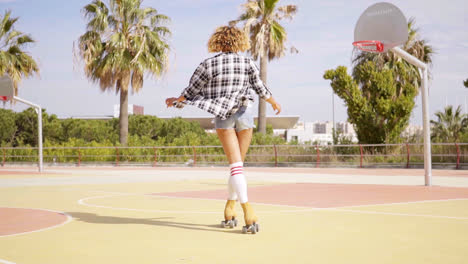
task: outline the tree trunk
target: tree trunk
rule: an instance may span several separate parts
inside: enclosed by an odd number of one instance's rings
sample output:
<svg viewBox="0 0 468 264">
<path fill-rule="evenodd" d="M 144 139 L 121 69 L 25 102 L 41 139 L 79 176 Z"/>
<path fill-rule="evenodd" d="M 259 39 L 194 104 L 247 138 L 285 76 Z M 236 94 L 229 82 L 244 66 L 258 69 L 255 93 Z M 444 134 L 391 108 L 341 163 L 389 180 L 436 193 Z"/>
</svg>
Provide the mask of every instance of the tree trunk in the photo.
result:
<svg viewBox="0 0 468 264">
<path fill-rule="evenodd" d="M 119 119 L 120 139 L 120 143 L 123 147 L 127 145 L 128 133 L 128 89 L 122 89 L 121 87 L 120 94 L 120 112 Z"/>
<path fill-rule="evenodd" d="M 266 133 L 266 101 L 262 99 L 259 97 L 258 121 L 258 132 L 264 134 Z M 267 73 L 268 57 L 266 56 L 261 56 L 260 61 L 260 77 L 265 85 L 267 84 Z"/>
</svg>

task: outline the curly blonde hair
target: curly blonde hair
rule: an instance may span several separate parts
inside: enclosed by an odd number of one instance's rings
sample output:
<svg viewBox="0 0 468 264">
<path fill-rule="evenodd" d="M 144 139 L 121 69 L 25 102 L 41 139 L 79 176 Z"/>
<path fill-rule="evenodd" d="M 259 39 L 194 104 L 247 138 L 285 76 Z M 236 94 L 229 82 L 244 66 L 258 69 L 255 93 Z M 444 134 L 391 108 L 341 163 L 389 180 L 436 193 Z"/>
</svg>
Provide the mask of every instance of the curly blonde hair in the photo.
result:
<svg viewBox="0 0 468 264">
<path fill-rule="evenodd" d="M 250 45 L 249 40 L 245 33 L 239 29 L 233 26 L 222 26 L 218 27 L 210 38 L 208 42 L 208 51 L 213 53 L 218 52 L 243 52 L 249 49 Z"/>
</svg>

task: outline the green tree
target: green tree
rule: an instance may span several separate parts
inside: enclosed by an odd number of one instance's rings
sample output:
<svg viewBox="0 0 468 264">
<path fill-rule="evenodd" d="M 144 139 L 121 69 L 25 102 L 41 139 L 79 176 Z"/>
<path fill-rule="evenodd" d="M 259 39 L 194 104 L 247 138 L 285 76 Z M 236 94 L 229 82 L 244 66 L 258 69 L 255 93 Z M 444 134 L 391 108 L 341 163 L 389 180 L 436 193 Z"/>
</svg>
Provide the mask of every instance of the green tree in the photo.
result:
<svg viewBox="0 0 468 264">
<path fill-rule="evenodd" d="M 421 83 L 421 76 L 419 73 L 419 69 L 405 60 L 401 58 L 392 51 L 388 51 L 384 53 L 374 53 L 366 52 L 356 49 L 353 54 L 353 77 L 357 78 L 357 72 L 360 68 L 358 66 L 370 61 L 374 62 L 378 69 L 392 69 L 397 66 L 396 62 L 401 62 L 404 67 L 405 78 L 401 78 L 396 70 L 394 76 L 394 77 L 397 82 L 401 82 L 403 80 L 407 81 L 416 85 L 418 89 Z M 420 38 L 417 27 L 415 29 L 415 22 L 414 18 L 411 18 L 408 23 L 408 41 L 401 48 L 421 61 L 429 65 L 432 65 L 432 57 L 434 54 L 433 48 L 429 45 L 428 45 L 426 40 Z"/>
<path fill-rule="evenodd" d="M 0 109 L 0 145 L 12 145 L 14 141 L 16 133 L 17 133 L 18 129 L 16 125 L 16 114 L 12 110 Z"/>
<path fill-rule="evenodd" d="M 63 141 L 63 137 L 64 131 L 62 125 L 63 122 L 54 114 L 48 115 L 44 110 L 43 117 L 43 135 L 44 141 L 47 141 L 53 143 L 59 143 Z"/>
<path fill-rule="evenodd" d="M 251 49 L 249 51 L 256 61 L 260 57 L 260 73 L 262 81 L 267 84 L 267 71 L 268 61 L 282 57 L 285 53 L 286 48 L 285 45 L 287 38 L 287 33 L 283 26 L 278 22 L 283 19 L 292 19 L 298 10 L 296 5 L 277 6 L 279 0 L 248 0 L 246 4 L 242 4 L 243 14 L 236 20 L 230 22 L 234 25 L 240 22 L 244 22 L 244 29 L 251 39 Z M 266 133 L 266 104 L 264 100 L 259 97 L 258 130 L 261 133 Z M 292 50 L 296 51 L 293 47 Z"/>
<path fill-rule="evenodd" d="M 392 69 L 379 69 L 372 60 L 354 67 L 355 77 L 348 75 L 346 67 L 340 65 L 337 69 L 326 71 L 324 78 L 330 80 L 333 91 L 345 101 L 349 122 L 354 124 L 358 139 L 360 143 L 378 144 L 398 142 L 400 135 L 408 123 L 414 104 L 414 99 L 417 93 L 416 86 L 407 80 L 409 77 L 405 66 L 402 61 L 397 61 Z M 397 81 L 394 76 L 399 75 L 401 79 Z"/>
<path fill-rule="evenodd" d="M 18 86 L 23 77 L 28 77 L 35 73 L 39 73 L 39 69 L 34 59 L 23 50 L 30 44 L 35 42 L 30 36 L 18 31 L 14 27 L 19 18 L 11 18 L 11 11 L 5 11 L 4 15 L 0 17 L 0 76 L 6 74 L 12 79 L 14 88 L 14 94 L 18 95 Z"/>
<path fill-rule="evenodd" d="M 147 137 L 157 141 L 158 136 L 160 136 L 161 130 L 164 125 L 164 121 L 154 116 L 144 115 L 133 115 L 129 117 L 129 135 L 136 135 L 140 137 Z"/>
<path fill-rule="evenodd" d="M 138 92 L 142 87 L 145 72 L 157 77 L 164 73 L 168 65 L 168 55 L 169 47 L 166 38 L 171 32 L 163 25 L 169 20 L 167 16 L 160 14 L 153 8 L 145 8 L 141 7 L 142 0 L 108 0 L 108 5 L 99 0 L 95 0 L 90 4 L 86 5 L 83 9 L 87 22 L 87 32 L 80 36 L 78 46 L 79 54 L 85 65 L 85 74 L 92 81 L 99 82 L 101 90 L 114 90 L 120 94 L 119 136 L 121 145 L 126 145 L 128 136 L 128 93 L 130 84 L 134 92 Z"/>
<path fill-rule="evenodd" d="M 443 112 L 439 111 L 435 113 L 437 120 L 431 120 L 432 129 L 432 133 L 431 138 L 438 141 L 443 142 L 459 142 L 460 138 L 464 132 L 468 132 L 468 117 L 466 114 L 462 114 L 461 106 L 459 106 L 454 110 L 452 105 L 445 107 Z"/>
<path fill-rule="evenodd" d="M 165 138 L 167 143 L 172 143 L 175 139 L 183 137 L 183 135 L 192 132 L 200 136 L 204 136 L 207 134 L 202 127 L 198 123 L 194 122 L 189 122 L 185 121 L 181 118 L 174 118 L 166 121 L 163 125 L 159 132 L 157 132 L 158 138 L 161 137 Z"/>
<path fill-rule="evenodd" d="M 37 130 L 38 126 L 37 121 L 38 123 L 36 112 L 34 108 L 29 108 L 21 112 L 16 114 L 16 125 L 18 129 L 17 136 L 16 134 L 14 146 L 19 146 L 23 144 L 33 146 L 37 146 L 38 132 Z M 43 110 L 43 125 L 44 127 L 47 119 L 44 115 L 45 109 L 41 109 Z"/>
<path fill-rule="evenodd" d="M 82 139 L 86 142 L 103 142 L 106 140 L 108 140 L 115 143 L 118 139 L 118 135 L 117 135 L 112 122 L 104 120 L 93 120 L 71 119 L 67 119 L 62 121 L 63 133 L 62 141 L 68 141 L 73 138 L 78 139 Z"/>
</svg>

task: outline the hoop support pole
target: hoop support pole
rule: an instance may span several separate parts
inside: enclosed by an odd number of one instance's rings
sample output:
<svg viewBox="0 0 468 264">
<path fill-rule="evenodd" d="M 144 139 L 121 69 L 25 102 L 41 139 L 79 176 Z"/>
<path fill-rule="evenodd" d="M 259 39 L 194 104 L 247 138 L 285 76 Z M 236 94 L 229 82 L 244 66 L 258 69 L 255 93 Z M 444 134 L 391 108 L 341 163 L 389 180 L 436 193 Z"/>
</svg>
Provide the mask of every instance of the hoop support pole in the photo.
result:
<svg viewBox="0 0 468 264">
<path fill-rule="evenodd" d="M 432 186 L 432 169 L 431 148 L 430 135 L 429 112 L 428 89 L 428 69 L 427 65 L 415 57 L 398 47 L 395 47 L 391 50 L 411 64 L 419 68 L 422 75 L 422 82 L 421 89 L 422 99 L 423 121 L 424 148 L 424 158 L 425 180 L 425 186 Z"/>
<path fill-rule="evenodd" d="M 34 109 L 35 107 L 38 117 L 38 157 L 39 159 L 38 164 L 39 168 L 39 172 L 43 172 L 43 147 L 42 126 L 42 110 L 41 106 L 38 105 L 18 97 L 14 96 L 13 99 L 14 100 L 18 101 L 33 107 Z"/>
</svg>

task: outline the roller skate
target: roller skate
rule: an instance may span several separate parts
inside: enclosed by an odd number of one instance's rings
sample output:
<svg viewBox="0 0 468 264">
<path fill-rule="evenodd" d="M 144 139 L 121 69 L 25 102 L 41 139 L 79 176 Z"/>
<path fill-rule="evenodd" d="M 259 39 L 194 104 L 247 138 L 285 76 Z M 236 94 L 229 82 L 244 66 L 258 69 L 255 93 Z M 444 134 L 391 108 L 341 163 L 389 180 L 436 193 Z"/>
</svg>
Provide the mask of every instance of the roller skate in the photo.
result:
<svg viewBox="0 0 468 264">
<path fill-rule="evenodd" d="M 227 200 L 225 208 L 224 215 L 225 220 L 223 221 L 221 221 L 221 227 L 224 228 L 228 227 L 233 228 L 237 226 L 237 219 L 235 219 L 236 215 L 234 209 L 236 201 L 234 200 Z"/>
<path fill-rule="evenodd" d="M 247 233 L 255 234 L 259 231 L 259 227 L 258 223 L 255 223 L 259 220 L 258 219 L 253 210 L 251 206 L 247 201 L 246 203 L 242 204 L 241 204 L 244 214 L 245 225 L 242 229 L 242 233 L 246 234 Z"/>
</svg>

